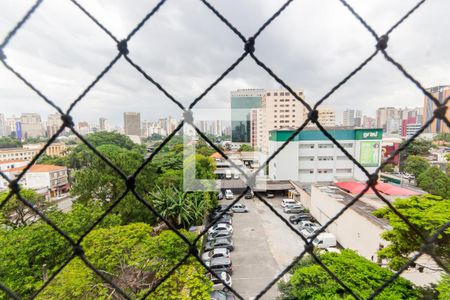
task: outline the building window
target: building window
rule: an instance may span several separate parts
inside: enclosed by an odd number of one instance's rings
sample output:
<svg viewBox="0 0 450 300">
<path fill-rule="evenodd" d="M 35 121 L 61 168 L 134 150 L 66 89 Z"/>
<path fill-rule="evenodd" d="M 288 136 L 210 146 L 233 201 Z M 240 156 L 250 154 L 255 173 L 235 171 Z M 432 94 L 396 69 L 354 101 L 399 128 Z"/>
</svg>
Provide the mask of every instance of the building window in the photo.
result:
<svg viewBox="0 0 450 300">
<path fill-rule="evenodd" d="M 270 96 L 270 92 L 269 92 L 265 95 Z"/>
<path fill-rule="evenodd" d="M 274 96 L 278 96 L 278 93 L 276 92 L 274 92 Z"/>
<path fill-rule="evenodd" d="M 318 148 L 334 148 L 334 145 L 332 144 L 320 144 L 319 143 Z"/>
</svg>

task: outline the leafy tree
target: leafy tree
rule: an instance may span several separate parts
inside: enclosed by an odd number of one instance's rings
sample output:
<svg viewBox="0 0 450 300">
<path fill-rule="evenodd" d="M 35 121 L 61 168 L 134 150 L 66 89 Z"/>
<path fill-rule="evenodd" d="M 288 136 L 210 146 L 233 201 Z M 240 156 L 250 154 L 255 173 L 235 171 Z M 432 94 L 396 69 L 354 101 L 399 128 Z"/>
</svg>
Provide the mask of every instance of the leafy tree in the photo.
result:
<svg viewBox="0 0 450 300">
<path fill-rule="evenodd" d="M 73 179 L 73 185 L 70 193 L 78 197 L 77 201 L 84 204 L 87 204 L 93 201 L 98 202 L 105 207 L 109 205 L 120 197 L 126 191 L 126 183 L 120 176 L 99 157 L 93 153 L 89 153 L 90 157 L 87 161 L 89 161 L 87 166 L 74 172 Z M 143 163 L 144 159 L 142 155 L 136 150 L 129 150 L 113 145 L 108 144 L 97 147 L 97 150 L 110 159 L 112 163 L 122 170 L 126 174 L 131 174 Z M 135 221 L 152 222 L 154 215 L 147 209 L 143 209 L 143 205 L 129 192 L 122 201 L 118 208 L 124 223 Z M 152 189 L 157 173 L 151 165 L 144 168 L 140 174 L 136 179 L 136 190 L 143 196 Z"/>
<path fill-rule="evenodd" d="M 428 155 L 429 151 L 432 147 L 432 143 L 429 141 L 425 139 L 419 138 L 417 138 L 410 143 L 400 154 L 400 163 L 401 161 L 400 169 L 403 170 L 406 160 L 410 155 L 423 156 Z M 404 141 L 402 145 L 405 143 Z"/>
<path fill-rule="evenodd" d="M 66 240 L 42 220 L 38 220 L 37 222 L 31 225 L 19 227 L 14 229 L 0 229 L 0 282 L 8 287 L 22 297 L 27 298 L 43 284 L 43 267 L 45 264 L 49 272 L 48 277 L 54 272 L 54 270 L 68 259 L 71 253 L 72 249 Z M 63 213 L 58 211 L 51 211 L 46 214 L 55 224 L 70 236 L 75 239 L 85 232 L 100 215 L 104 211 L 98 206 L 94 206 L 86 207 L 78 204 L 74 204 L 71 211 L 67 213 Z M 106 217 L 97 227 L 106 227 L 118 224 L 120 219 L 113 214 Z"/>
<path fill-rule="evenodd" d="M 62 166 L 70 166 L 69 159 L 67 156 L 49 156 L 45 154 L 42 154 L 37 161 L 38 164 L 44 164 Z"/>
<path fill-rule="evenodd" d="M 251 146 L 246 144 L 242 144 L 239 148 L 239 151 L 243 152 L 247 152 L 254 151 L 254 147 Z"/>
<path fill-rule="evenodd" d="M 404 170 L 408 173 L 412 174 L 417 178 L 422 173 L 426 171 L 430 166 L 430 165 L 426 159 L 422 157 L 415 155 L 409 155 L 405 162 L 405 166 Z"/>
<path fill-rule="evenodd" d="M 433 140 L 437 141 L 441 141 L 446 143 L 450 143 L 450 133 L 440 133 L 436 135 L 433 139 Z"/>
<path fill-rule="evenodd" d="M 85 238 L 82 244 L 87 259 L 100 270 L 108 278 L 133 298 L 141 297 L 177 263 L 184 257 L 188 250 L 187 245 L 172 231 L 162 231 L 158 236 L 150 226 L 142 223 L 135 223 L 130 225 L 94 230 Z M 112 287 L 105 283 L 99 278 L 79 259 L 75 259 L 60 273 L 42 294 L 42 299 L 65 299 L 108 298 L 114 294 Z M 149 299 L 207 299 L 211 285 L 204 275 L 204 270 L 198 262 L 191 258 L 179 269 L 151 295 Z M 182 232 L 188 239 L 193 240 L 194 235 L 184 231 Z"/>
<path fill-rule="evenodd" d="M 447 222 L 450 214 L 450 202 L 448 198 L 444 199 L 443 197 L 428 195 L 414 196 L 403 199 L 397 199 L 391 204 L 404 216 L 427 238 L 431 236 L 442 226 Z M 379 209 L 374 212 L 375 216 L 388 219 L 391 230 L 385 231 L 382 235 L 383 239 L 390 242 L 390 244 L 378 252 L 378 256 L 389 261 L 388 266 L 396 270 L 407 262 L 411 254 L 419 250 L 423 242 L 418 235 L 414 232 L 394 213 L 388 207 Z M 448 264 L 450 261 L 450 253 L 448 250 L 450 246 L 450 228 L 440 235 L 435 244 L 434 254 Z"/>
<path fill-rule="evenodd" d="M 444 274 L 436 287 L 436 289 L 438 292 L 438 299 L 441 300 L 446 300 L 450 299 L 450 275 L 446 274 L 445 275 Z"/>
<path fill-rule="evenodd" d="M 153 141 L 159 141 L 163 140 L 164 137 L 162 135 L 155 133 L 153 133 L 148 139 L 148 140 Z"/>
<path fill-rule="evenodd" d="M 394 170 L 394 165 L 389 163 L 390 164 L 386 164 L 382 169 L 382 171 L 388 173 L 392 173 Z"/>
<path fill-rule="evenodd" d="M 343 250 L 340 254 L 334 253 L 327 253 L 320 256 L 320 260 L 344 283 L 357 295 L 361 298 L 366 298 L 377 288 L 393 275 L 391 271 L 376 264 L 360 256 L 355 252 L 351 250 Z M 281 295 L 280 299 L 286 300 L 303 299 L 355 299 L 332 278 L 320 265 L 316 264 L 312 259 L 295 268 L 289 282 L 280 284 Z M 405 279 L 400 277 L 388 286 L 376 299 L 419 299 L 419 293 L 414 287 L 412 283 Z"/>
<path fill-rule="evenodd" d="M 22 147 L 22 143 L 16 139 L 9 137 L 0 137 L 0 148 L 17 148 Z"/>
<path fill-rule="evenodd" d="M 22 226 L 29 224 L 37 220 L 38 215 L 21 201 L 16 197 L 18 196 L 14 194 L 8 201 L 0 212 L 3 216 L 4 222 L 6 225 L 15 227 Z M 34 191 L 30 189 L 22 189 L 20 193 L 22 197 L 32 204 L 40 211 L 45 213 L 51 206 L 51 203 L 44 198 L 44 196 L 38 194 Z M 6 199 L 10 192 L 5 192 L 0 194 L 0 204 Z"/>
<path fill-rule="evenodd" d="M 449 176 L 445 175 L 438 167 L 433 166 L 433 167 L 428 168 L 425 172 L 421 173 L 417 179 L 418 186 L 429 193 L 434 195 L 441 196 L 448 199 L 450 198 L 450 180 Z"/>
<path fill-rule="evenodd" d="M 157 211 L 173 225 L 180 228 L 182 227 L 187 228 L 193 225 L 201 224 L 203 218 L 210 206 L 206 198 L 207 193 L 186 193 L 173 186 L 172 187 L 160 188 L 158 187 L 155 192 L 151 192 L 151 201 Z"/>
</svg>

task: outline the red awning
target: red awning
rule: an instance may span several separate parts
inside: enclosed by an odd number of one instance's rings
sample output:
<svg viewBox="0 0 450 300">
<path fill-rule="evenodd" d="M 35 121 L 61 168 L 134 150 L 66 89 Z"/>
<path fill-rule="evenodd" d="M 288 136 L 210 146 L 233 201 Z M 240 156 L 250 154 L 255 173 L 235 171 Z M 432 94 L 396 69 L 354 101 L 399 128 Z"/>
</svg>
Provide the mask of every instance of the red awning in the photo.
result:
<svg viewBox="0 0 450 300">
<path fill-rule="evenodd" d="M 414 195 L 418 195 L 419 193 L 411 190 L 386 183 L 378 183 L 375 187 L 379 192 L 387 195 L 410 196 Z M 358 194 L 363 191 L 366 187 L 366 183 L 356 182 L 351 181 L 349 182 L 339 182 L 335 183 L 338 187 L 352 194 Z M 374 194 L 374 191 L 372 189 L 368 189 L 364 194 Z"/>
</svg>

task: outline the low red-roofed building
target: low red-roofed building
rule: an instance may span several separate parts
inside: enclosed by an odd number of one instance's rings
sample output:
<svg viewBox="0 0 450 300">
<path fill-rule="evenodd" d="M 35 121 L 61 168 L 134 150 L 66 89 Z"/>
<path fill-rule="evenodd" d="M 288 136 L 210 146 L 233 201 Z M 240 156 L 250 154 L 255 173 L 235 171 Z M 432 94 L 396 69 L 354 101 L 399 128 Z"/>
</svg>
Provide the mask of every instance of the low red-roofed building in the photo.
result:
<svg viewBox="0 0 450 300">
<path fill-rule="evenodd" d="M 62 166 L 39 164 L 35 164 L 30 167 L 19 182 L 21 186 L 41 192 L 45 193 L 48 198 L 60 197 L 63 194 L 68 192 L 69 186 L 67 168 Z M 5 176 L 12 180 L 17 176 L 25 169 L 27 162 L 26 163 L 16 167 L 0 170 Z M 0 180 L 0 190 L 4 190 L 8 188 L 8 182 L 2 178 Z"/>
</svg>

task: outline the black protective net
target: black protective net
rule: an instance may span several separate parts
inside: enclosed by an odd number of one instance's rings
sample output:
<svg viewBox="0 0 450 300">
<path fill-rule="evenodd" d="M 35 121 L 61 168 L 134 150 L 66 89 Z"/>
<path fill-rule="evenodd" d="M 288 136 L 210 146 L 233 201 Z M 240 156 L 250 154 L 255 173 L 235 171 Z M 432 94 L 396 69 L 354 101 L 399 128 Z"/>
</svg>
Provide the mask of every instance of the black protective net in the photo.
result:
<svg viewBox="0 0 450 300">
<path fill-rule="evenodd" d="M 333 217 L 316 232 L 309 241 L 278 213 L 266 199 L 256 192 L 256 197 L 270 209 L 283 222 L 305 242 L 305 248 L 293 261 L 256 295 L 255 299 L 259 299 L 308 253 L 345 291 L 357 299 L 361 298 L 324 265 L 313 251 L 314 247 L 311 242 L 315 238 L 357 201 L 367 190 L 372 189 L 375 194 L 422 239 L 423 244 L 419 251 L 401 268 L 394 275 L 375 290 L 368 299 L 373 299 L 379 294 L 424 253 L 430 255 L 445 272 L 449 273 L 447 266 L 433 254 L 433 247 L 438 237 L 450 226 L 449 221 L 429 238 L 425 238 L 417 228 L 412 224 L 382 195 L 374 187 L 378 179 L 378 172 L 389 163 L 428 127 L 434 120 L 440 119 L 449 127 L 449 121 L 446 117 L 446 105 L 450 98 L 441 103 L 414 78 L 387 52 L 389 35 L 417 10 L 421 7 L 425 0 L 420 1 L 413 7 L 385 33 L 380 35 L 344 0 L 339 0 L 348 10 L 374 38 L 374 52 L 322 97 L 312 107 L 255 55 L 255 43 L 262 32 L 277 18 L 282 17 L 283 12 L 294 0 L 286 1 L 257 31 L 253 36 L 247 38 L 235 27 L 212 5 L 205 0 L 200 1 L 227 27 L 242 41 L 243 53 L 186 108 L 134 61 L 126 45 L 146 23 L 167 1 L 161 0 L 123 40 L 118 39 L 77 1 L 70 0 L 74 5 L 74 9 L 80 9 L 86 16 L 86 21 L 92 21 L 110 38 L 116 43 L 118 52 L 103 70 L 83 91 L 71 104 L 65 112 L 42 92 L 9 64 L 5 51 L 9 43 L 38 8 L 44 0 L 38 0 L 29 10 L 4 39 L 0 46 L 0 59 L 4 67 L 9 70 L 44 101 L 62 115 L 63 124 L 25 168 L 17 178 L 11 180 L 0 172 L 0 176 L 9 182 L 9 195 L 0 205 L 0 210 L 14 195 L 38 215 L 73 247 L 72 255 L 45 282 L 31 298 L 37 297 L 72 259 L 78 257 L 91 269 L 107 283 L 123 298 L 130 299 L 128 295 L 101 272 L 85 257 L 81 243 L 86 235 L 100 223 L 126 195 L 131 193 L 146 207 L 157 216 L 188 245 L 189 250 L 183 258 L 142 297 L 145 298 L 153 292 L 179 268 L 191 256 L 195 257 L 205 268 L 220 280 L 240 299 L 244 299 L 240 294 L 221 280 L 200 258 L 197 245 L 201 239 L 216 222 L 210 222 L 192 243 L 136 191 L 136 178 L 176 133 L 180 131 L 185 123 L 190 124 L 203 139 L 226 159 L 227 155 L 219 148 L 200 130 L 195 126 L 191 109 L 197 104 L 242 61 L 247 58 L 252 60 L 295 97 L 309 112 L 306 120 L 250 177 L 230 160 L 231 164 L 240 171 L 246 180 L 247 189 L 238 196 L 216 220 L 242 198 L 255 181 L 255 176 L 266 167 L 268 163 L 310 123 L 314 123 L 325 136 L 353 162 L 369 179 L 365 188 L 337 214 Z M 371 174 L 318 122 L 318 107 L 330 97 L 351 78 L 361 70 L 377 55 L 381 55 L 391 63 L 427 97 L 433 101 L 436 106 L 433 117 L 429 120 L 412 136 Z M 133 174 L 128 176 L 85 139 L 75 128 L 71 115 L 73 109 L 120 59 L 124 59 L 151 84 L 157 87 L 165 96 L 182 110 L 184 119 L 177 127 L 155 150 Z M 126 190 L 100 217 L 79 239 L 74 240 L 31 203 L 21 195 L 21 189 L 18 183 L 29 169 L 66 128 L 72 132 L 110 167 L 114 169 L 117 174 L 126 184 Z M 0 282 L 0 289 L 12 298 L 19 299 L 16 293 Z"/>
</svg>

